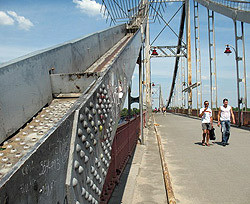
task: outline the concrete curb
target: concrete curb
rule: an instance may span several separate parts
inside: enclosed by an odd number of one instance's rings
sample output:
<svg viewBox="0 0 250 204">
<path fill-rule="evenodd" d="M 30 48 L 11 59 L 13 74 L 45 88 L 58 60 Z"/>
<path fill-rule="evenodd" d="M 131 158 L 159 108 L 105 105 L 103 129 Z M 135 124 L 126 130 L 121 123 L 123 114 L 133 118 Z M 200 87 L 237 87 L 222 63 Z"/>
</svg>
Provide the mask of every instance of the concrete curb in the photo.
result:
<svg viewBox="0 0 250 204">
<path fill-rule="evenodd" d="M 156 125 L 155 118 L 153 115 L 154 124 L 155 134 L 157 139 L 158 145 L 161 161 L 163 174 L 165 187 L 166 191 L 167 199 L 169 204 L 176 204 L 176 201 L 173 190 L 170 178 L 170 175 L 168 169 L 167 164 L 165 160 L 164 153 L 164 151 L 161 140 L 161 136 L 158 133 L 158 131 Z"/>
</svg>

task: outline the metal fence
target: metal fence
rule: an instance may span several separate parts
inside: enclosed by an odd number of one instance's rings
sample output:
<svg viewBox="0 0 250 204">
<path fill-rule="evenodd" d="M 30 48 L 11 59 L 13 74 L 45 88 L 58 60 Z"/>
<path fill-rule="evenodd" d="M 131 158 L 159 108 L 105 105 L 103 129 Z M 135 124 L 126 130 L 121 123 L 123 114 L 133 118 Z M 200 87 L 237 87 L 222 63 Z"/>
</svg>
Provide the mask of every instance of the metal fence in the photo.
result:
<svg viewBox="0 0 250 204">
<path fill-rule="evenodd" d="M 210 0 L 213 2 L 224 5 L 224 6 L 234 9 L 245 11 L 250 11 L 250 1 L 230 0 Z"/>
<path fill-rule="evenodd" d="M 106 178 L 103 188 L 101 198 L 101 203 L 104 204 L 108 203 L 109 200 L 116 185 L 119 181 L 119 179 L 124 169 L 129 158 L 132 154 L 135 147 L 140 134 L 140 118 L 138 115 L 137 117 L 118 127 L 116 134 L 113 141 L 112 148 L 112 158 L 108 172 Z M 143 118 L 145 119 L 145 112 Z M 145 122 L 144 125 L 145 127 Z"/>
<path fill-rule="evenodd" d="M 248 111 L 246 112 L 241 112 L 241 117 L 242 125 L 246 127 L 250 127 L 250 112 Z M 174 113 L 188 114 L 188 109 L 174 109 L 170 110 L 166 110 L 169 112 Z M 218 111 L 214 110 L 213 111 L 213 120 L 217 121 L 218 119 L 217 114 L 218 116 Z M 233 111 L 235 116 L 236 126 L 238 123 L 238 119 L 237 114 L 238 116 L 238 111 Z M 192 110 L 191 114 L 192 116 L 196 116 L 198 115 L 197 110 Z"/>
</svg>

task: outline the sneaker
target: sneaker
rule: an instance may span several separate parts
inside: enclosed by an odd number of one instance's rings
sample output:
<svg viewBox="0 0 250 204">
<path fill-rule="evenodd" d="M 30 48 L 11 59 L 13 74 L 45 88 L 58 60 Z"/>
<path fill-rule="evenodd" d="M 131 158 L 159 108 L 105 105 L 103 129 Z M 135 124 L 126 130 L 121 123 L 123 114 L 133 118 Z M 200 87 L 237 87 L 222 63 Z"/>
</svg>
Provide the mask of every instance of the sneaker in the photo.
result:
<svg viewBox="0 0 250 204">
<path fill-rule="evenodd" d="M 222 144 L 221 142 L 222 146 L 224 146 L 225 148 L 226 145 L 227 144 L 223 142 Z"/>
</svg>

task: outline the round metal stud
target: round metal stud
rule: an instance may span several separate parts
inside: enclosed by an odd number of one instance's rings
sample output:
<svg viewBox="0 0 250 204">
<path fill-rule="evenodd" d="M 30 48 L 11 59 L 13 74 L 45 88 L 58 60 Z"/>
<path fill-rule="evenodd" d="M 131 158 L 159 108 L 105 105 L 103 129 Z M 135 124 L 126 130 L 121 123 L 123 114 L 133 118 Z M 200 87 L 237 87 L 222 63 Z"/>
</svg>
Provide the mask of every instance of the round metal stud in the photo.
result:
<svg viewBox="0 0 250 204">
<path fill-rule="evenodd" d="M 86 145 L 85 145 L 87 149 L 90 147 L 90 143 L 87 141 L 86 140 Z"/>
<path fill-rule="evenodd" d="M 83 132 L 81 128 L 78 128 L 78 135 L 80 138 L 83 134 Z"/>
<path fill-rule="evenodd" d="M 85 114 L 89 113 L 89 110 L 86 106 L 85 110 Z"/>
<path fill-rule="evenodd" d="M 2 160 L 4 162 L 8 161 L 9 160 L 8 157 L 3 157 Z"/>
<path fill-rule="evenodd" d="M 84 119 L 84 118 L 83 114 L 80 114 L 79 118 L 82 123 Z"/>
<path fill-rule="evenodd" d="M 88 127 L 88 123 L 85 121 L 83 121 L 83 127 L 86 128 Z"/>
<path fill-rule="evenodd" d="M 81 139 L 83 143 L 86 141 L 86 136 L 84 135 L 82 135 Z"/>
<path fill-rule="evenodd" d="M 90 154 L 91 153 L 93 152 L 93 148 L 91 146 L 89 149 Z"/>
<path fill-rule="evenodd" d="M 88 156 L 86 154 L 85 157 L 84 161 L 86 164 L 89 160 Z"/>
<path fill-rule="evenodd" d="M 89 192 L 87 190 L 85 194 L 85 199 L 88 199 L 89 195 Z"/>
<path fill-rule="evenodd" d="M 74 167 L 76 170 L 79 166 L 79 163 L 76 159 L 74 163 Z"/>
<path fill-rule="evenodd" d="M 88 119 L 90 122 L 93 118 L 94 117 L 90 114 L 88 114 Z"/>
<path fill-rule="evenodd" d="M 95 144 L 96 146 L 97 142 L 94 138 L 93 143 L 94 146 Z"/>
<path fill-rule="evenodd" d="M 73 187 L 74 187 L 78 184 L 78 180 L 75 178 L 73 178 L 72 183 Z"/>
<path fill-rule="evenodd" d="M 78 171 L 80 175 L 84 170 L 82 166 L 79 166 Z"/>
<path fill-rule="evenodd" d="M 91 133 L 91 129 L 89 128 L 87 128 L 87 133 L 90 134 Z"/>
<path fill-rule="evenodd" d="M 81 146 L 78 144 L 76 144 L 76 150 L 78 153 L 81 149 Z"/>
<path fill-rule="evenodd" d="M 86 192 L 85 188 L 82 187 L 81 195 L 83 196 L 87 193 Z"/>
<path fill-rule="evenodd" d="M 82 150 L 80 150 L 80 156 L 82 159 L 85 155 L 85 152 Z"/>
<path fill-rule="evenodd" d="M 95 116 L 96 112 L 96 109 L 93 108 L 92 112 Z"/>
<path fill-rule="evenodd" d="M 23 155 L 21 153 L 16 153 L 15 157 L 19 158 Z"/>
<path fill-rule="evenodd" d="M 91 201 L 92 199 L 92 195 L 89 195 L 88 201 Z"/>
<path fill-rule="evenodd" d="M 90 139 L 94 139 L 94 137 L 95 137 L 93 133 L 90 134 Z"/>
<path fill-rule="evenodd" d="M 89 104 L 90 108 L 93 108 L 94 106 L 94 105 L 91 101 Z"/>
<path fill-rule="evenodd" d="M 92 165 L 91 168 L 91 173 L 94 173 L 95 169 Z"/>
</svg>

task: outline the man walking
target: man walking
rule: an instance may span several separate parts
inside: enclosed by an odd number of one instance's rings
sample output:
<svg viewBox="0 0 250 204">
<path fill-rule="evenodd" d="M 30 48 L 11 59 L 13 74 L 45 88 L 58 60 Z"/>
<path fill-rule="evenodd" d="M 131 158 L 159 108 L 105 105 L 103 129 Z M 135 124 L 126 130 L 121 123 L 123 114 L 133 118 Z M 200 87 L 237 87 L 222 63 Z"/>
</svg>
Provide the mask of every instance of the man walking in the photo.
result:
<svg viewBox="0 0 250 204">
<path fill-rule="evenodd" d="M 205 146 L 205 137 L 206 139 L 206 145 L 209 146 L 210 146 L 209 141 L 209 132 L 212 128 L 213 127 L 212 110 L 207 106 L 209 106 L 209 102 L 208 101 L 204 101 L 204 105 L 205 107 L 200 109 L 200 112 L 199 117 L 201 117 L 202 127 L 203 134 L 202 145 Z"/>
<path fill-rule="evenodd" d="M 222 145 L 224 146 L 229 145 L 228 140 L 229 140 L 230 132 L 230 126 L 231 116 L 232 118 L 233 124 L 235 124 L 235 119 L 233 111 L 231 106 L 228 105 L 228 99 L 224 98 L 226 99 L 223 99 L 223 106 L 220 106 L 218 113 L 218 126 L 222 125 L 221 126 L 222 138 Z"/>
</svg>

